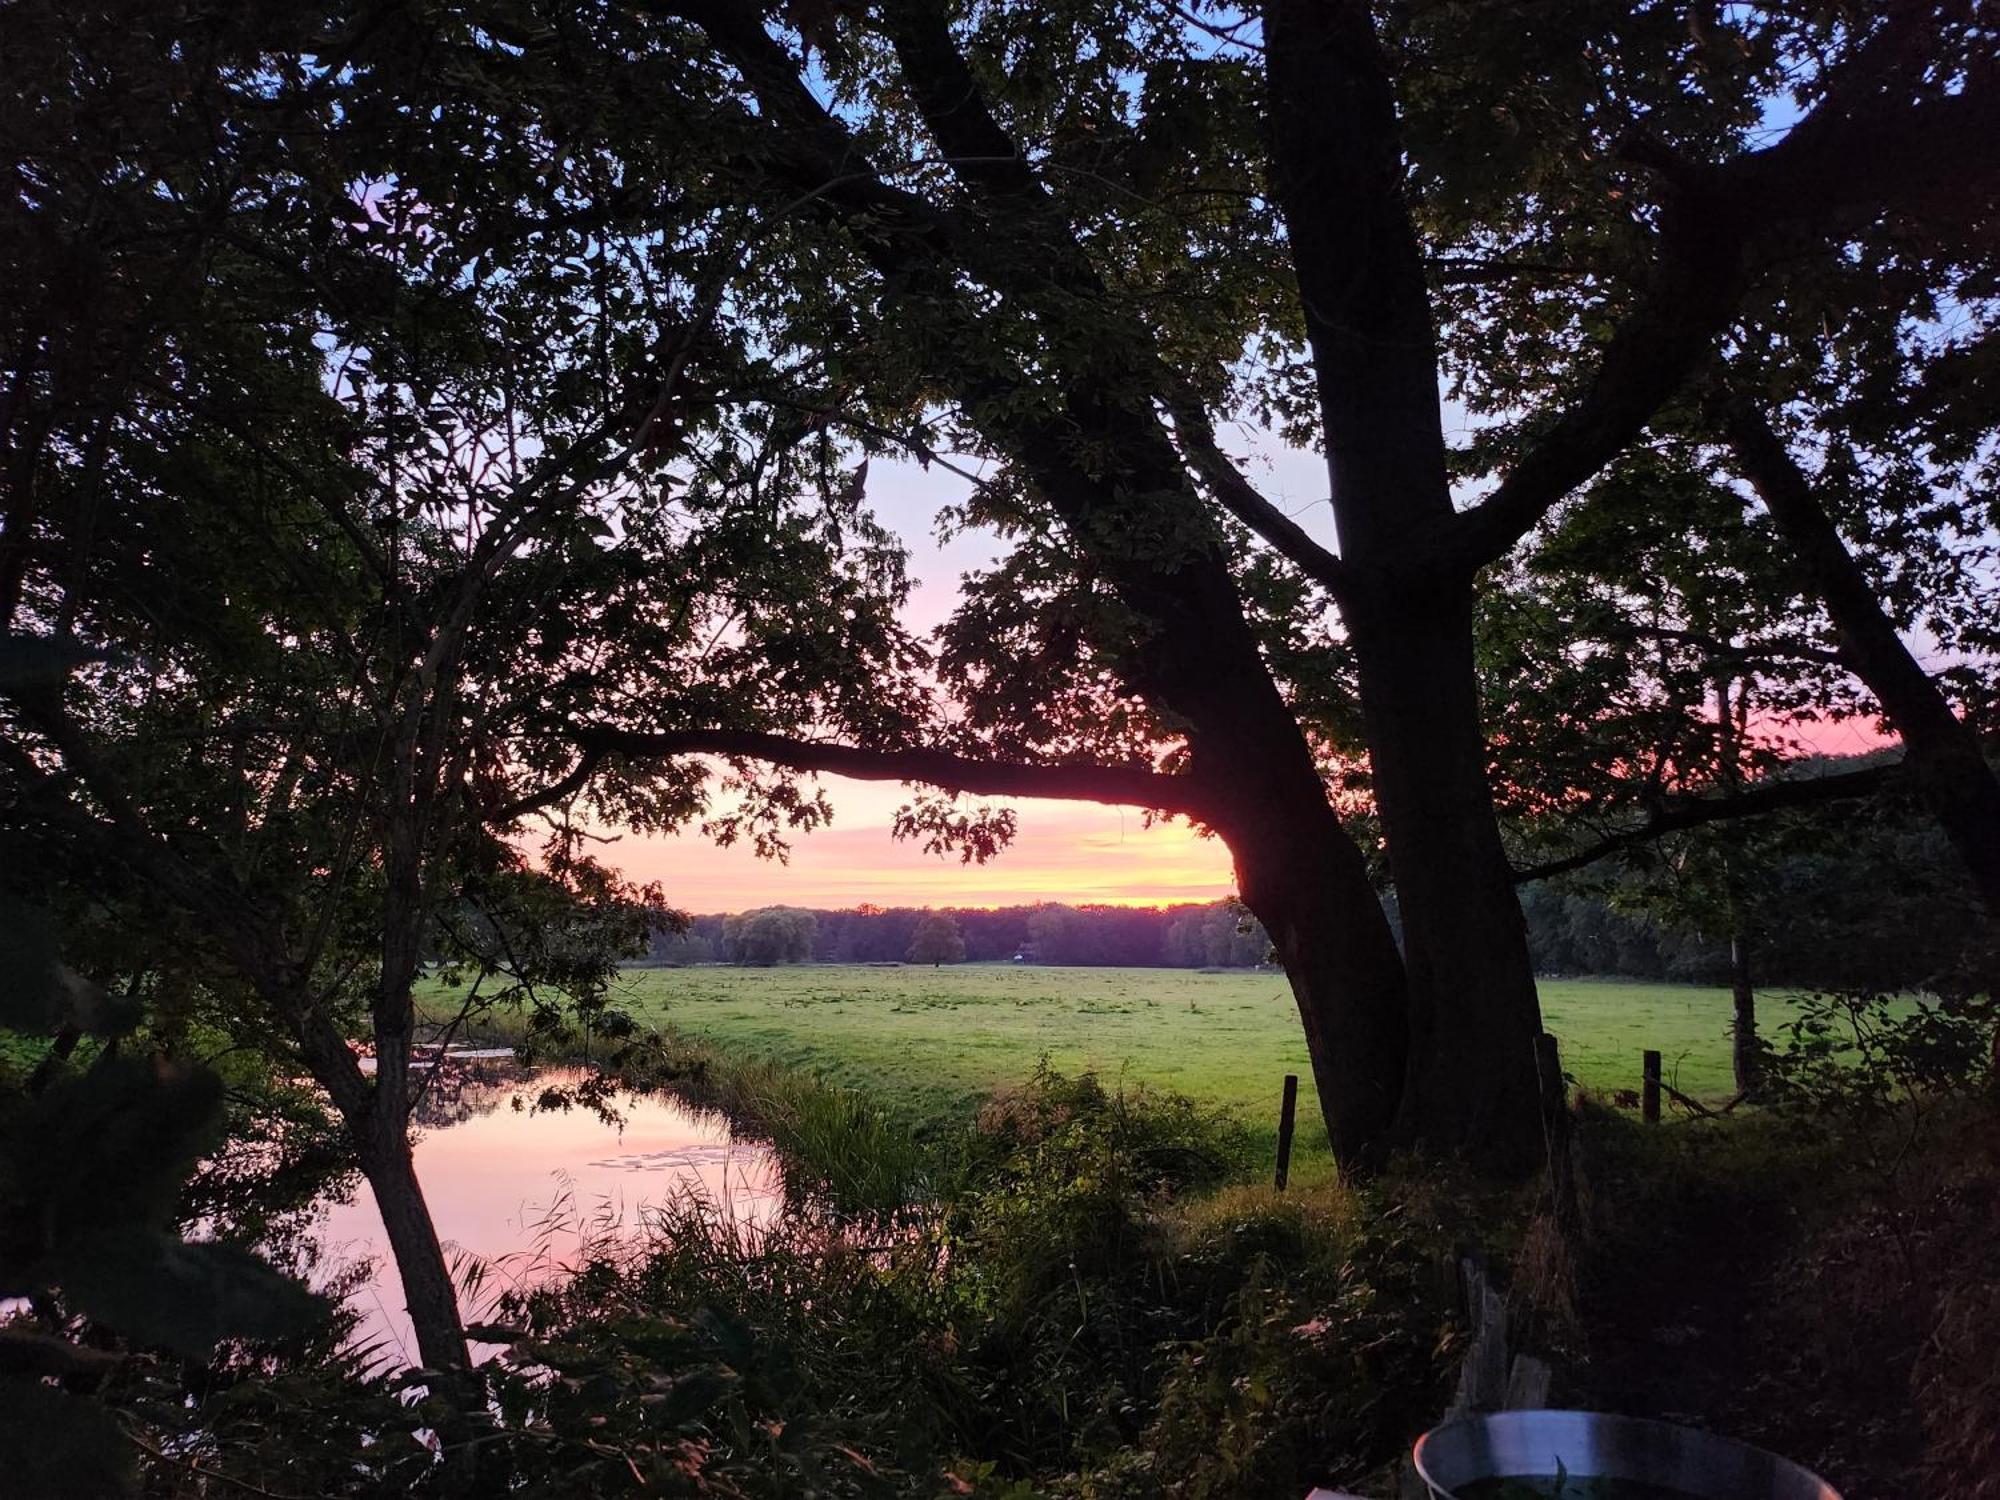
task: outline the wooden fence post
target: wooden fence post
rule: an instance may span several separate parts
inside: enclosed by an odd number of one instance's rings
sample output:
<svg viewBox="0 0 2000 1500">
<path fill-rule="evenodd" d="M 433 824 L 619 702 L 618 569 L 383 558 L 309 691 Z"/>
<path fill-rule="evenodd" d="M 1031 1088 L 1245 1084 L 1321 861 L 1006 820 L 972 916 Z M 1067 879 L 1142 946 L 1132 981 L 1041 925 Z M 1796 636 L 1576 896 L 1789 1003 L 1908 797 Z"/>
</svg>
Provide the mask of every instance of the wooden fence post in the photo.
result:
<svg viewBox="0 0 2000 1500">
<path fill-rule="evenodd" d="M 1656 1050 L 1646 1050 L 1643 1054 L 1642 1120 L 1647 1123 L 1659 1123 L 1661 1116 L 1662 1090 L 1662 1053 Z"/>
<path fill-rule="evenodd" d="M 1574 1241 L 1580 1228 L 1580 1215 L 1571 1149 L 1567 1087 L 1562 1072 L 1557 1037 L 1543 1031 L 1535 1037 L 1535 1056 L 1541 1095 L 1541 1111 L 1550 1184 L 1552 1208 L 1559 1231 L 1567 1241 Z"/>
<path fill-rule="evenodd" d="M 1277 1149 L 1275 1188 L 1281 1192 L 1286 1188 L 1294 1136 L 1298 1086 L 1298 1075 L 1287 1074 L 1284 1079 Z"/>
</svg>

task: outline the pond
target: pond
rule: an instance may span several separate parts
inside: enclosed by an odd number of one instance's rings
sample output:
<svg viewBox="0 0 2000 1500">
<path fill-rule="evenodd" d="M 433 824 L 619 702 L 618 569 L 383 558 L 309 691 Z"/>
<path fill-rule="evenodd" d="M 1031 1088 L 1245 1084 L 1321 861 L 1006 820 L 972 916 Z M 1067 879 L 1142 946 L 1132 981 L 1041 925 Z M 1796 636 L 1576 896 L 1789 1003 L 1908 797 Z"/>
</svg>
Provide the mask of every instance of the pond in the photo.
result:
<svg viewBox="0 0 2000 1500">
<path fill-rule="evenodd" d="M 578 1085 L 588 1076 L 582 1069 L 524 1069 L 505 1051 L 453 1050 L 424 1087 L 416 1108 L 415 1167 L 470 1319 L 484 1317 L 499 1292 L 556 1276 L 575 1265 L 586 1238 L 642 1233 L 649 1208 L 694 1193 L 739 1224 L 767 1223 L 782 1207 L 782 1175 L 768 1148 L 732 1139 L 726 1121 L 691 1109 L 670 1095 L 619 1096 L 615 1124 L 584 1108 L 538 1109 L 545 1090 Z M 352 1342 L 374 1348 L 377 1363 L 404 1365 L 416 1362 L 415 1343 L 378 1213 L 365 1181 L 357 1181 L 351 1200 L 327 1204 L 312 1233 L 324 1285 L 345 1269 L 356 1276 L 349 1304 L 360 1317 Z"/>
</svg>

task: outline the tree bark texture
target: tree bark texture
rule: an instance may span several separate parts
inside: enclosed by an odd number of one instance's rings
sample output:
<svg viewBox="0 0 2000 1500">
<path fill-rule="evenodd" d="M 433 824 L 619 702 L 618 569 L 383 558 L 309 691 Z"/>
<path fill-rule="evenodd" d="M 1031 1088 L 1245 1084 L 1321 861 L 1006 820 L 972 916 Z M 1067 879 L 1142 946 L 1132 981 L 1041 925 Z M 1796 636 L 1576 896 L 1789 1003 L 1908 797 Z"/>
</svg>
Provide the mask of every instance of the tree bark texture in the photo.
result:
<svg viewBox="0 0 2000 1500">
<path fill-rule="evenodd" d="M 1304 749 L 1275 739 L 1261 757 L 1263 774 L 1243 780 L 1219 826 L 1234 858 L 1240 897 L 1262 924 L 1286 972 L 1306 1036 L 1315 1089 L 1337 1159 L 1345 1165 L 1365 1167 L 1378 1163 L 1392 1130 L 1409 1046 L 1404 967 L 1360 851 L 1334 814 Z"/>
<path fill-rule="evenodd" d="M 1404 1144 L 1466 1150 L 1502 1165 L 1528 1165 L 1540 1147 L 1540 1096 L 1534 1049 L 1542 1025 L 1526 930 L 1491 800 L 1472 660 L 1469 596 L 1455 592 L 1435 600 L 1405 598 L 1379 616 L 1355 611 L 1355 642 L 1375 791 L 1402 921 L 1410 1016 L 1408 1066 L 1394 1135 Z"/>
<path fill-rule="evenodd" d="M 403 1111 L 379 1106 L 371 1115 L 349 1123 L 356 1137 L 361 1168 L 375 1198 L 396 1267 L 423 1366 L 440 1371 L 460 1371 L 467 1367 L 466 1338 L 454 1283 L 415 1171 Z"/>
</svg>

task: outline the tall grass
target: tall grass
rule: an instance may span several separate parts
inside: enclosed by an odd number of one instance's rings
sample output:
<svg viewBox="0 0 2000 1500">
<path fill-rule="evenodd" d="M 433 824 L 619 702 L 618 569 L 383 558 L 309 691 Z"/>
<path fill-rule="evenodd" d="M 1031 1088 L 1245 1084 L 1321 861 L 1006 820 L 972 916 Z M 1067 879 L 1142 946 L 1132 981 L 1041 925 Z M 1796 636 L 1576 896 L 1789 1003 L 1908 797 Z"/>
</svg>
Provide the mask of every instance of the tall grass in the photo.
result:
<svg viewBox="0 0 2000 1500">
<path fill-rule="evenodd" d="M 836 1086 L 812 1074 L 761 1061 L 732 1059 L 700 1045 L 673 1038 L 666 1085 L 691 1104 L 721 1113 L 738 1132 L 769 1142 L 784 1166 L 786 1194 L 793 1203 L 810 1200 L 850 1217 L 887 1220 L 932 1199 L 941 1187 L 949 1150 L 923 1138 L 913 1124 L 878 1109 L 860 1092 Z"/>
<path fill-rule="evenodd" d="M 844 1091 L 766 1066 L 696 1068 L 685 1058 L 680 1090 L 763 1128 L 792 1160 L 813 1163 L 816 1183 L 775 1219 L 751 1223 L 693 1191 L 665 1200 L 624 1237 L 584 1234 L 589 1262 L 514 1280 L 497 1311 L 513 1336 L 512 1365 L 561 1377 L 517 1392 L 523 1421 L 564 1423 L 557 1387 L 603 1390 L 593 1445 L 624 1454 L 650 1430 L 645 1401 L 693 1389 L 691 1369 L 711 1369 L 709 1405 L 686 1413 L 718 1475 L 758 1493 L 787 1483 L 821 1492 L 1045 1494 L 1109 1500 L 1181 1490 L 1190 1495 L 1251 1494 L 1359 1474 L 1386 1460 L 1441 1399 L 1433 1357 L 1444 1312 L 1423 1270 L 1435 1256 L 1351 1189 L 1330 1184 L 1292 1195 L 1226 1184 L 1240 1157 L 1241 1125 L 1178 1096 L 1122 1090 L 1046 1068 L 993 1103 L 963 1135 L 919 1145 Z M 651 1390 L 650 1360 L 673 1358 L 679 1374 L 623 1409 L 618 1392 Z"/>
</svg>

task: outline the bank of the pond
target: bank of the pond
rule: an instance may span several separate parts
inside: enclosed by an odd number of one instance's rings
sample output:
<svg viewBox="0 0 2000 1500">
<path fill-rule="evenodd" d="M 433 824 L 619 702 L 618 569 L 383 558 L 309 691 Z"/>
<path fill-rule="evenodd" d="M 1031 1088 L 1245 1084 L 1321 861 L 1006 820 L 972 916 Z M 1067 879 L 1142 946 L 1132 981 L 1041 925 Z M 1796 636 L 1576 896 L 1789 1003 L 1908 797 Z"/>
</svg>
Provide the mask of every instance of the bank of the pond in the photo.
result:
<svg viewBox="0 0 2000 1500">
<path fill-rule="evenodd" d="M 1175 1095 L 1042 1070 L 1017 1083 L 949 1137 L 951 1170 L 934 1178 L 920 1204 L 890 1227 L 855 1219 L 828 1196 L 798 1204 L 749 1247 L 695 1219 L 668 1226 L 643 1260 L 548 1288 L 518 1309 L 534 1352 L 630 1366 L 669 1327 L 689 1357 L 728 1362 L 704 1455 L 775 1467 L 745 1491 L 770 1494 L 777 1473 L 814 1492 L 1132 1500 L 1168 1492 L 1217 1497 L 1300 1491 L 1314 1483 L 1381 1478 L 1446 1393 L 1452 1313 L 1448 1281 L 1436 1275 L 1460 1219 L 1443 1190 L 1400 1204 L 1329 1184 L 1283 1196 L 1230 1181 L 1242 1130 L 1224 1113 Z M 709 1070 L 684 1086 L 782 1115 L 799 1106 L 768 1091 L 783 1072 L 758 1064 L 747 1075 Z M 593 1433 L 593 1445 L 612 1455 L 642 1410 L 615 1408 Z M 732 1451 L 731 1430 L 783 1436 L 783 1448 Z M 860 1100 L 851 1115 L 828 1118 L 834 1133 L 864 1118 Z M 674 1370 L 673 1389 L 697 1389 L 685 1362 Z M 825 1085 L 803 1076 L 794 1083 L 809 1100 Z"/>
<path fill-rule="evenodd" d="M 1039 1070 L 990 1102 L 966 1128 L 935 1133 L 921 1150 L 928 1174 L 887 1220 L 827 1191 L 794 1196 L 751 1232 L 690 1194 L 669 1200 L 624 1244 L 579 1242 L 569 1276 L 525 1276 L 485 1308 L 483 1386 L 500 1425 L 480 1440 L 511 1487 L 532 1493 L 773 1493 L 1134 1500 L 1171 1490 L 1214 1497 L 1284 1492 L 1383 1473 L 1446 1393 L 1450 1284 L 1436 1274 L 1462 1216 L 1442 1191 L 1400 1203 L 1329 1183 L 1285 1195 L 1233 1181 L 1242 1129 L 1225 1113 L 1170 1094 Z M 766 1063 L 737 1069 L 699 1050 L 653 1054 L 689 1096 L 763 1120 L 800 1160 L 849 1161 L 883 1148 L 883 1124 L 864 1101 Z M 389 1488 L 424 1471 L 407 1457 L 424 1421 L 380 1379 L 312 1388 L 311 1410 L 351 1410 L 366 1443 L 334 1461 Z M 432 1126 L 417 1148 L 426 1186 L 487 1192 L 488 1163 L 470 1159 L 450 1178 L 434 1148 L 512 1106 L 481 1092 L 469 1118 Z M 283 1420 L 241 1401 L 214 1409 L 205 1437 L 240 1453 L 246 1412 L 267 1449 Z M 514 1150 L 559 1151 L 574 1115 L 524 1114 Z M 287 1494 L 311 1491 L 287 1452 Z M 657 1154 L 627 1135 L 627 1155 Z M 533 1232 L 532 1213 L 504 1226 Z M 292 1400 L 289 1385 L 257 1399 Z M 528 1087 L 575 1077 L 542 1073 Z"/>
<path fill-rule="evenodd" d="M 1996 1409 L 1976 1318 L 1995 1301 L 1993 1159 L 1991 1109 L 1954 1103 L 1911 1155 L 1893 1153 L 1896 1120 L 1854 1111 L 1843 1074 L 1771 1111 L 1652 1126 L 1593 1101 L 1575 1113 L 1582 1210 L 1577 1241 L 1558 1251 L 1540 1182 L 1472 1182 L 1447 1163 L 1404 1161 L 1360 1186 L 1318 1180 L 1280 1196 L 1245 1165 L 1248 1133 L 1234 1112 L 1133 1081 L 1032 1068 L 966 1114 L 924 1119 L 826 1077 L 698 1039 L 648 1032 L 620 1043 L 632 1072 L 772 1143 L 799 1191 L 754 1234 L 690 1196 L 677 1197 L 614 1255 L 577 1254 L 582 1275 L 533 1280 L 491 1309 L 504 1355 L 481 1368 L 504 1424 L 483 1442 L 522 1492 L 891 1495 L 969 1494 L 995 1500 L 1228 1500 L 1333 1487 L 1392 1494 L 1397 1458 L 1444 1409 L 1464 1333 L 1452 1269 L 1463 1246 L 1482 1247 L 1529 1344 L 1558 1356 L 1557 1401 L 1674 1417 L 1767 1443 L 1868 1493 L 1975 1494 L 1932 1483 L 1945 1454 L 1963 1469 Z M 369 1408 L 367 1447 L 339 1458 L 395 1486 L 400 1459 L 381 1435 L 406 1418 L 392 1400 Z M 1919 1280 L 1898 1271 L 1910 1236 L 1933 1263 Z M 519 1039 L 514 1022 L 499 1017 L 481 1040 Z M 525 1115 L 523 1138 L 571 1117 Z"/>
</svg>

